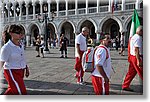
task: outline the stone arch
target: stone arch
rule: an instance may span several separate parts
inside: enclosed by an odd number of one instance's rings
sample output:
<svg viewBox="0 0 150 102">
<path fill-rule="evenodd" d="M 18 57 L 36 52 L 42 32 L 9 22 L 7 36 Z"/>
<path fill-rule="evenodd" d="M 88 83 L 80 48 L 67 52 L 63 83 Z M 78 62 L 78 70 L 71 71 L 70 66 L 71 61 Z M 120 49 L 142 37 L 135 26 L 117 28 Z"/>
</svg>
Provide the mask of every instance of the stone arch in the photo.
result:
<svg viewBox="0 0 150 102">
<path fill-rule="evenodd" d="M 98 28 L 97 24 L 95 22 L 92 18 L 84 18 L 86 19 L 82 19 L 77 25 L 77 32 L 80 33 L 80 29 L 82 24 L 84 23 L 82 22 L 89 21 L 94 25 L 95 29 L 95 34 L 97 32 Z"/>
<path fill-rule="evenodd" d="M 52 25 L 54 27 L 55 31 L 56 35 L 58 31 L 56 26 L 54 22 L 48 22 L 47 25 Z M 45 29 L 41 29 L 41 33 L 43 33 L 44 35 Z M 41 27 L 41 28 L 45 28 L 45 22 Z"/>
<path fill-rule="evenodd" d="M 118 18 L 114 16 L 106 16 L 108 17 L 104 17 L 101 21 L 99 27 L 100 31 L 102 31 L 102 27 L 103 25 L 108 19 L 112 19 L 116 21 L 119 25 L 120 29 L 119 31 L 121 32 L 123 29 L 123 25 L 119 18 Z"/>
<path fill-rule="evenodd" d="M 75 28 L 74 24 L 70 21 L 66 20 L 67 21 L 63 21 L 60 25 L 59 28 L 58 32 L 59 30 L 60 37 L 62 33 L 66 35 L 64 36 L 67 37 L 69 41 L 69 43 L 68 41 L 69 45 L 74 45 L 75 37 Z"/>
<path fill-rule="evenodd" d="M 76 29 L 75 25 L 72 21 L 68 20 L 64 20 L 59 24 L 58 29 L 58 33 L 62 32 L 61 31 L 61 29 L 64 23 L 69 22 L 72 26 L 75 34 Z"/>
<path fill-rule="evenodd" d="M 124 29 L 123 27 L 123 29 L 126 31 L 127 31 L 127 27 L 131 20 L 132 16 L 131 14 L 125 21 L 123 24 Z"/>
<path fill-rule="evenodd" d="M 35 23 L 31 23 L 27 28 L 28 30 L 27 34 L 30 35 L 32 30 L 32 28 L 34 25 L 38 28 L 39 32 L 39 34 L 42 34 L 42 30 L 41 30 L 39 25 Z"/>
</svg>

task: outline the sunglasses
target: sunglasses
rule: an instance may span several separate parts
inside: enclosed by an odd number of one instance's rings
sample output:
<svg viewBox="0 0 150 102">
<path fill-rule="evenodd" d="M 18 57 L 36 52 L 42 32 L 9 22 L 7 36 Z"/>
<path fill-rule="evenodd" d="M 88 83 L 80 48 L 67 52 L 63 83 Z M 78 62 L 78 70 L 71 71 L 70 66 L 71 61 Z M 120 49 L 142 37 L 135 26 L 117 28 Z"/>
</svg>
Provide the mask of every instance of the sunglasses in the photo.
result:
<svg viewBox="0 0 150 102">
<path fill-rule="evenodd" d="M 21 33 L 19 32 L 12 32 L 18 35 L 21 35 Z"/>
</svg>

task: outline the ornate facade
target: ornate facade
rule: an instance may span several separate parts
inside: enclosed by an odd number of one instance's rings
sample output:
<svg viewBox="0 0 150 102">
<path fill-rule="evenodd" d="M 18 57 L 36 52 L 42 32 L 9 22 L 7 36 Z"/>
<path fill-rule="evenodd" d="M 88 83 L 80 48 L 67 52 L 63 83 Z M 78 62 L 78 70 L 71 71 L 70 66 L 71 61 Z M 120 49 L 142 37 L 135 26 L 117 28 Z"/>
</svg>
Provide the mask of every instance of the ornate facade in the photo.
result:
<svg viewBox="0 0 150 102">
<path fill-rule="evenodd" d="M 69 43 L 70 45 L 74 45 L 75 35 L 81 32 L 82 27 L 87 26 L 90 30 L 90 37 L 94 39 L 95 43 L 99 37 L 102 32 L 105 33 L 110 33 L 112 38 L 115 38 L 115 36 L 120 36 L 120 32 L 125 32 L 125 39 L 126 45 L 128 41 L 129 31 L 131 23 L 131 19 L 133 12 L 134 9 L 138 9 L 137 10 L 141 19 L 141 23 L 142 23 L 143 5 L 143 1 L 142 0 L 81 0 L 29 0 L 1 0 L 0 3 L 0 7 L 1 13 L 0 11 L 1 21 L 1 31 L 4 31 L 11 24 L 20 24 L 24 30 L 26 37 L 27 46 L 33 45 L 33 41 L 39 34 L 44 36 L 45 32 L 45 23 L 40 23 L 37 18 L 37 14 L 41 14 L 42 18 L 45 14 L 47 14 L 49 19 L 53 15 L 50 13 L 54 11 L 55 17 L 53 21 L 48 21 L 47 27 L 49 36 L 52 39 L 59 38 L 60 34 L 64 33 L 67 38 L 69 39 Z M 115 1 L 116 6 L 112 14 L 112 7 L 113 1 Z M 46 5 L 48 9 L 47 12 L 43 12 L 43 6 Z"/>
</svg>

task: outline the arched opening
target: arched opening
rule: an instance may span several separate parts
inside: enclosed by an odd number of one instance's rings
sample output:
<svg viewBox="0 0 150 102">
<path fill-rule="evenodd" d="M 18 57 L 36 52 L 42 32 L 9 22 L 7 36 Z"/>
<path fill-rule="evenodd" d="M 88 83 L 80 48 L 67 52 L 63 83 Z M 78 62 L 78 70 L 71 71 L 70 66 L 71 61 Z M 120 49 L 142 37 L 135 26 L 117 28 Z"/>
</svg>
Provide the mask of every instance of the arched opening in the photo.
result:
<svg viewBox="0 0 150 102">
<path fill-rule="evenodd" d="M 38 25 L 33 24 L 30 29 L 30 39 L 29 43 L 35 45 L 35 41 L 37 38 L 38 35 L 39 37 L 39 30 L 37 26 Z"/>
<path fill-rule="evenodd" d="M 118 23 L 116 23 L 118 22 L 112 19 L 107 19 L 109 20 L 106 20 L 102 27 L 102 32 L 105 33 L 109 33 L 111 37 L 111 39 L 113 39 L 117 36 L 119 36 L 120 39 L 120 35 L 119 30 L 120 28 Z"/>
<path fill-rule="evenodd" d="M 61 34 L 64 34 L 65 36 L 69 41 L 69 46 L 74 46 L 74 40 L 75 42 L 74 38 L 75 40 L 75 36 L 72 24 L 68 23 L 70 22 L 65 22 L 62 26 L 61 30 Z"/>
<path fill-rule="evenodd" d="M 55 29 L 53 25 L 49 23 L 47 26 L 48 32 L 48 39 L 53 41 L 54 40 L 58 37 L 57 36 L 55 32 Z"/>
<path fill-rule="evenodd" d="M 95 28 L 92 22 L 88 20 L 87 20 L 83 22 L 81 26 L 80 31 L 81 32 L 83 27 L 88 27 L 89 29 L 89 37 L 93 39 L 94 40 L 96 40 L 96 37 Z"/>
</svg>

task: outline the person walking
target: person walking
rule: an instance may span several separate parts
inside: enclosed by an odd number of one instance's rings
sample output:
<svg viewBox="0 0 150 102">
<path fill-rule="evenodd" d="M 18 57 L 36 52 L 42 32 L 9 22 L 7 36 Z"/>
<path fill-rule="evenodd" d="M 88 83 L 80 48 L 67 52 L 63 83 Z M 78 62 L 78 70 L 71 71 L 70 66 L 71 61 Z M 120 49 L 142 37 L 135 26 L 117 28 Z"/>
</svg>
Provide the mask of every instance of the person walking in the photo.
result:
<svg viewBox="0 0 150 102">
<path fill-rule="evenodd" d="M 43 51 L 45 46 L 44 45 L 44 39 L 45 38 L 41 37 L 41 39 L 40 43 L 41 41 L 40 45 L 40 49 L 43 59 L 44 57 L 44 52 Z"/>
<path fill-rule="evenodd" d="M 115 39 L 116 51 L 118 51 L 119 45 L 119 37 L 117 35 Z"/>
<path fill-rule="evenodd" d="M 29 76 L 29 69 L 26 63 L 25 58 L 24 49 L 23 44 L 19 41 L 23 38 L 22 29 L 19 25 L 11 25 L 9 29 L 9 33 L 11 36 L 11 40 L 10 40 L 1 48 L 0 55 L 0 68 L 4 68 L 4 74 L 5 78 L 8 83 L 8 87 L 4 94 L 7 95 L 25 95 L 27 94 L 25 85 L 23 79 L 25 73 L 26 78 L 27 77 Z"/>
<path fill-rule="evenodd" d="M 84 85 L 83 78 L 84 72 L 82 66 L 82 61 L 81 63 L 82 57 L 82 56 L 85 50 L 86 51 L 87 50 L 86 37 L 89 33 L 89 29 L 87 27 L 83 27 L 82 30 L 82 32 L 78 35 L 76 36 L 75 43 L 75 59 L 76 63 L 75 63 L 74 67 L 76 71 L 76 75 L 75 76 L 77 79 L 77 83 L 82 85 L 83 83 Z"/>
<path fill-rule="evenodd" d="M 120 40 L 120 43 L 121 49 L 119 53 L 121 56 L 124 56 L 124 49 L 125 51 L 124 43 L 124 32 L 122 32 Z"/>
<path fill-rule="evenodd" d="M 68 40 L 64 35 L 63 33 L 60 38 L 60 45 L 61 57 L 59 58 L 64 58 L 64 50 L 65 52 L 65 58 L 67 58 L 67 52 Z"/>
<path fill-rule="evenodd" d="M 35 57 L 40 57 L 40 47 L 41 41 L 40 36 L 37 36 L 36 42 L 36 46 L 37 56 Z"/>
<path fill-rule="evenodd" d="M 129 67 L 128 71 L 124 80 L 124 82 L 122 86 L 122 89 L 126 91 L 134 91 L 130 88 L 130 84 L 133 79 L 138 72 L 139 77 L 143 80 L 143 43 L 142 38 L 143 34 L 143 30 L 142 26 L 139 26 L 136 30 L 136 34 L 133 35 L 130 40 L 130 50 L 128 49 L 130 52 L 129 61 L 128 59 L 129 63 Z"/>
<path fill-rule="evenodd" d="M 111 42 L 110 35 L 106 34 L 108 35 L 101 35 L 100 39 L 100 43 L 101 42 L 99 46 L 98 45 L 94 55 L 94 72 L 93 70 L 92 75 L 91 77 L 94 90 L 95 94 L 98 95 L 108 95 L 109 93 L 109 83 L 110 77 L 112 70 L 111 60 L 110 53 L 110 49 L 109 51 L 108 46 L 110 46 Z"/>
</svg>

